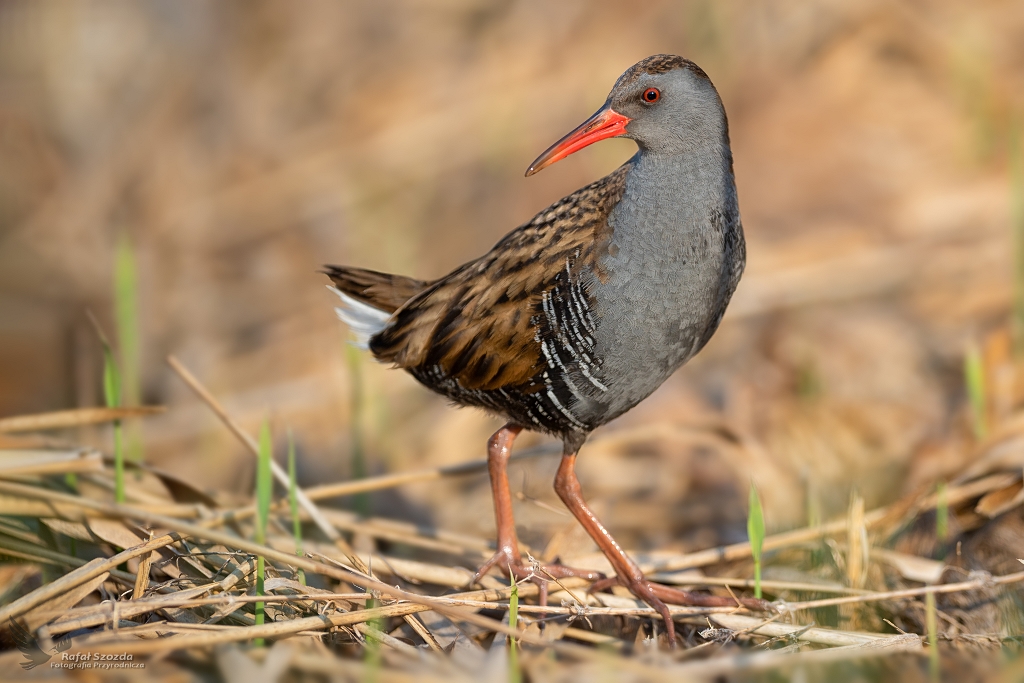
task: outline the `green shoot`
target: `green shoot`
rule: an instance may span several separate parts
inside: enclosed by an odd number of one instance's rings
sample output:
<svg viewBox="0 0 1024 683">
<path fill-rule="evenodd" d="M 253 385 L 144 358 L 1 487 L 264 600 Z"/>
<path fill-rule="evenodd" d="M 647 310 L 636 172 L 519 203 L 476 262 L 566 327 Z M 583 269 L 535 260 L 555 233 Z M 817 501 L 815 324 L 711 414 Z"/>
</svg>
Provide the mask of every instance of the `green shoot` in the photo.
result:
<svg viewBox="0 0 1024 683">
<path fill-rule="evenodd" d="M 362 417 L 365 400 L 361 368 L 361 358 L 359 350 L 350 344 L 346 344 L 346 356 L 349 367 L 351 379 L 351 418 L 350 433 L 351 443 L 350 447 L 353 479 L 360 479 L 366 477 L 366 469 L 362 427 Z M 364 516 L 368 516 L 370 511 L 370 503 L 368 494 L 360 493 L 355 496 L 355 511 Z"/>
<path fill-rule="evenodd" d="M 121 406 L 121 397 L 120 380 L 112 351 L 106 340 L 102 339 L 104 359 L 103 381 L 105 401 L 108 408 L 113 408 Z M 113 438 L 115 478 L 115 501 L 120 504 L 125 502 L 124 465 L 124 454 L 122 442 L 122 426 L 120 420 L 114 420 L 113 425 Z"/>
<path fill-rule="evenodd" d="M 937 539 L 941 542 L 947 541 L 949 534 L 949 509 L 945 482 L 940 482 L 937 487 L 936 524 L 936 533 Z"/>
<path fill-rule="evenodd" d="M 937 644 L 937 615 L 935 594 L 930 592 L 926 594 L 926 624 L 929 649 L 930 674 L 931 680 L 936 682 L 940 680 L 940 667 L 939 654 Z"/>
<path fill-rule="evenodd" d="M 968 348 L 965 356 L 964 365 L 965 383 L 971 409 L 973 430 L 976 438 L 981 441 L 987 434 L 987 414 L 984 363 L 979 349 L 975 344 L 971 344 Z"/>
<path fill-rule="evenodd" d="M 515 636 L 509 635 L 509 642 L 510 646 L 509 655 L 509 674 L 508 679 L 510 683 L 520 683 L 521 679 L 521 674 L 518 662 L 518 655 Z M 509 627 L 515 630 L 518 626 L 518 588 L 514 576 L 510 576 L 510 581 L 511 587 L 509 609 Z"/>
<path fill-rule="evenodd" d="M 367 667 L 365 680 L 369 683 L 379 680 L 379 672 L 382 665 L 382 658 L 380 650 L 380 639 L 375 635 L 383 630 L 383 621 L 381 617 L 375 617 L 367 622 L 368 629 L 364 632 L 365 646 L 364 661 Z M 371 599 L 366 601 L 366 609 L 373 609 L 380 605 L 376 599 Z"/>
<path fill-rule="evenodd" d="M 756 487 L 751 481 L 749 497 L 749 510 L 747 524 L 748 536 L 750 541 L 754 564 L 755 595 L 758 599 L 762 597 L 761 577 L 762 563 L 762 551 L 763 543 L 766 533 L 762 507 Z"/>
<path fill-rule="evenodd" d="M 266 535 L 268 526 L 270 505 L 272 493 L 271 463 L 272 457 L 272 448 L 270 431 L 268 423 L 265 419 L 260 427 L 258 458 L 256 472 L 256 497 L 255 542 L 262 545 L 266 543 Z M 265 558 L 260 555 L 257 559 L 256 584 L 256 594 L 260 596 L 264 595 Z M 258 601 L 255 605 L 255 625 L 263 625 L 265 617 L 265 604 Z M 253 642 L 258 647 L 264 644 L 263 639 L 257 639 Z"/>
<path fill-rule="evenodd" d="M 289 501 L 293 527 L 293 534 L 295 541 L 295 551 L 297 556 L 303 557 L 302 532 L 297 491 L 296 459 L 293 435 L 289 428 L 288 433 L 288 465 L 289 487 Z M 298 572 L 298 580 L 300 584 L 306 585 L 304 570 L 300 568 Z"/>
<path fill-rule="evenodd" d="M 137 271 L 134 254 L 127 235 L 122 233 L 118 240 L 115 253 L 114 276 L 114 300 L 118 347 L 121 362 L 120 369 L 122 399 L 124 405 L 139 405 L 141 401 L 141 349 L 139 336 L 137 286 Z M 143 459 L 140 423 L 136 420 L 130 423 L 127 432 L 127 452 L 129 459 L 137 463 Z"/>
<path fill-rule="evenodd" d="M 121 406 L 121 383 L 111 346 L 99 323 L 90 311 L 86 311 L 87 316 L 95 331 L 102 347 L 104 363 L 103 370 L 103 384 L 105 404 L 109 408 L 115 408 Z M 122 445 L 122 429 L 120 420 L 114 420 L 113 425 L 113 439 L 115 470 L 115 503 L 125 503 L 124 468 L 124 455 Z M 73 482 L 77 487 L 77 478 Z"/>
</svg>

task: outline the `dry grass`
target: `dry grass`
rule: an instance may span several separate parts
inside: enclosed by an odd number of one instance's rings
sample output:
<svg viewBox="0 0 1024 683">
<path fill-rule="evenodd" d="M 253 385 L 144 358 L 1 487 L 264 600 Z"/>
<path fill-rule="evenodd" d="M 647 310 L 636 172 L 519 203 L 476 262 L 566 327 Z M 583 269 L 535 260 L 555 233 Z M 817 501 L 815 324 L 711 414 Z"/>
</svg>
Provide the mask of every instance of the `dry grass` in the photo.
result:
<svg viewBox="0 0 1024 683">
<path fill-rule="evenodd" d="M 0 487 L 0 610 L 50 595 L 19 618 L 43 637 L 60 638 L 55 622 L 72 627 L 77 648 L 93 639 L 146 646 L 147 677 L 255 679 L 275 670 L 313 679 L 498 678 L 506 674 L 508 585 L 492 576 L 482 590 L 467 583 L 494 537 L 482 447 L 497 423 L 479 412 L 453 410 L 407 377 L 347 352 L 317 267 L 338 261 L 432 278 L 477 255 L 536 210 L 621 163 L 631 148 L 609 141 L 524 181 L 528 160 L 595 109 L 622 68 L 655 51 L 692 57 L 712 75 L 728 109 L 750 264 L 722 328 L 707 349 L 648 400 L 586 443 L 578 467 L 587 498 L 620 541 L 662 580 L 727 594 L 753 594 L 753 565 L 746 539 L 747 492 L 757 485 L 767 527 L 762 584 L 766 596 L 801 608 L 772 616 L 679 610 L 685 646 L 673 655 L 649 646 L 660 629 L 644 607 L 624 595 L 604 595 L 584 608 L 584 586 L 570 584 L 542 611 L 528 585 L 520 586 L 521 662 L 528 681 L 683 677 L 917 680 L 928 678 L 931 635 L 945 679 L 1020 678 L 1016 641 L 1024 630 L 1019 588 L 987 580 L 1017 575 L 1024 552 L 1022 310 L 1024 10 L 1019 2 L 734 1 L 566 2 L 264 0 L 258 3 L 0 3 Z M 558 446 L 524 434 L 511 471 L 520 536 L 534 557 L 602 568 L 605 563 L 550 491 Z M 267 419 L 280 457 L 293 430 L 306 560 L 295 559 L 284 466 L 279 468 L 265 551 L 252 545 L 258 425 Z M 117 348 L 125 408 L 103 409 L 103 353 L 84 311 L 93 310 Z M 166 546 L 86 577 L 91 563 L 150 539 L 178 533 Z M 114 420 L 124 420 L 126 504 L 114 506 Z M 254 597 L 254 553 L 268 558 L 267 597 Z M 8 652 L 0 676 L 21 674 L 18 652 Z M 379 606 L 364 610 L 366 587 L 379 591 Z M 257 628 L 254 603 L 263 601 L 270 619 Z M 300 563 L 310 587 L 296 583 Z"/>
<path fill-rule="evenodd" d="M 553 588 L 548 605 L 535 605 L 536 585 L 515 586 L 520 625 L 513 628 L 506 617 L 511 589 L 490 576 L 481 590 L 470 586 L 472 567 L 486 551 L 487 541 L 420 528 L 398 529 L 374 519 L 353 519 L 337 528 L 308 496 L 302 497 L 307 526 L 319 527 L 321 540 L 307 539 L 304 556 L 295 556 L 286 505 L 276 505 L 266 545 L 253 542 L 252 516 L 244 509 L 230 510 L 168 475 L 140 465 L 128 504 L 112 503 L 113 471 L 101 462 L 84 469 L 75 457 L 65 457 L 63 470 L 47 460 L 34 470 L 12 453 L 0 452 L 16 466 L 0 472 L 0 553 L 29 564 L 9 573 L 1 621 L 30 631 L 41 650 L 69 658 L 81 653 L 127 655 L 151 668 L 146 677 L 208 671 L 234 681 L 240 668 L 261 676 L 314 676 L 329 671 L 346 678 L 435 677 L 460 680 L 505 679 L 510 662 L 531 680 L 556 680 L 600 670 L 617 678 L 709 680 L 721 676 L 749 676 L 761 671 L 822 671 L 863 659 L 898 658 L 901 675 L 923 677 L 923 654 L 953 659 L 953 665 L 1000 650 L 1015 651 L 1021 614 L 1023 570 L 1000 574 L 959 569 L 963 543 L 974 547 L 1023 525 L 1020 473 L 976 473 L 936 494 L 925 491 L 867 513 L 856 499 L 847 518 L 765 538 L 768 565 L 802 580 L 763 580 L 762 589 L 774 599 L 775 615 L 751 615 L 741 608 L 673 608 L 684 646 L 667 652 L 654 611 L 625 594 L 589 594 L 584 580 L 564 580 Z M 744 543 L 688 554 L 663 553 L 642 563 L 662 581 L 734 596 L 750 592 L 750 544 Z M 8 420 L 18 430 L 37 425 L 55 429 L 124 416 L 122 409 L 87 409 Z M 404 557 L 372 552 L 360 558 L 338 532 L 342 530 L 405 547 Z M 251 439 L 180 362 L 171 363 L 247 447 Z M 936 513 L 940 511 L 957 531 L 956 551 L 937 551 Z M 1019 427 L 1001 429 L 979 453 L 981 463 L 1000 443 L 1024 437 Z M 267 562 L 265 592 L 255 596 L 257 560 Z M 384 477 L 363 481 L 365 491 L 404 484 Z M 25 656 L 15 650 L 0 656 L 0 667 L 9 670 Z M 504 635 L 514 636 L 522 651 L 510 661 Z M 922 624 L 942 620 L 925 649 Z M 932 550 L 918 555 L 898 549 L 910 543 Z M 269 617 L 264 625 L 252 615 L 257 602 Z M 58 653 L 53 643 L 69 635 L 71 646 Z M 60 475 L 63 471 L 80 475 L 74 488 Z M 424 473 L 424 477 L 457 476 L 462 473 Z M 311 584 L 296 581 L 300 568 Z"/>
</svg>

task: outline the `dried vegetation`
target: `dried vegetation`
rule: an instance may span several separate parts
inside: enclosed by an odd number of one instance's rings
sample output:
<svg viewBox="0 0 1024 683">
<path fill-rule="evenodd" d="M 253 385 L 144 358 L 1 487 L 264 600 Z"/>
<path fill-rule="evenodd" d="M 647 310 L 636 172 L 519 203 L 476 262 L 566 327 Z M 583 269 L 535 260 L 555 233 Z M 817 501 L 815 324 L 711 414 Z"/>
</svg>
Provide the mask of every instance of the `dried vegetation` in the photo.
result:
<svg viewBox="0 0 1024 683">
<path fill-rule="evenodd" d="M 108 678 L 266 680 L 703 680 L 1019 680 L 1024 616 L 1024 353 L 1024 12 L 1019 3 L 743 2 L 352 2 L 0 4 L 0 416 L 0 454 L 0 620 L 8 647 L 23 629 L 44 653 L 130 653 L 147 668 L 107 671 Z M 479 253 L 532 212 L 622 162 L 629 146 L 611 141 L 524 181 L 525 163 L 595 108 L 622 68 L 659 50 L 691 56 L 712 75 L 728 107 L 751 264 L 722 329 L 705 352 L 640 407 L 594 436 L 581 455 L 580 474 L 587 497 L 618 537 L 658 579 L 727 596 L 754 594 L 754 564 L 747 539 L 748 489 L 755 482 L 766 522 L 760 588 L 780 611 L 676 609 L 681 648 L 667 651 L 655 615 L 625 594 L 587 595 L 585 584 L 565 580 L 542 608 L 531 583 L 516 587 L 517 623 L 510 625 L 511 588 L 497 575 L 471 586 L 472 568 L 489 555 L 493 526 L 481 449 L 496 422 L 478 412 L 453 410 L 406 378 L 345 350 L 317 266 L 333 260 L 430 278 Z M 512 473 L 521 536 L 533 557 L 602 569 L 604 561 L 550 493 L 557 446 L 523 438 Z M 272 450 L 277 457 L 264 543 L 257 543 L 256 464 Z M 0 652 L 2 677 L 87 676 L 42 665 L 23 672 L 21 651 Z M 104 374 L 104 351 L 86 309 L 109 334 L 116 359 Z M 118 503 L 116 461 L 127 460 L 123 502 Z M 294 435 L 296 467 L 288 474 L 289 428 Z M 263 595 L 257 595 L 257 557 L 264 557 Z M 257 439 L 264 420 L 273 439 Z"/>
</svg>

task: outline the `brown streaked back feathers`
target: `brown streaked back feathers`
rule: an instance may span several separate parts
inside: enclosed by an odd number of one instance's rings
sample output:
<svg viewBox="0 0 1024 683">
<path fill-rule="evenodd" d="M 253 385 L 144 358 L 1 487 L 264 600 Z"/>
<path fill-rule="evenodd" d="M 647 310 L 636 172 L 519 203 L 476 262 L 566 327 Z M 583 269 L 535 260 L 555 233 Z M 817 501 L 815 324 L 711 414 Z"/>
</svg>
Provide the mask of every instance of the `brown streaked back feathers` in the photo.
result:
<svg viewBox="0 0 1024 683">
<path fill-rule="evenodd" d="M 332 268 L 328 273 L 341 290 L 394 314 L 386 327 L 370 339 L 369 348 L 377 358 L 411 371 L 428 386 L 432 376 L 450 387 L 444 392 L 451 395 L 451 380 L 468 392 L 513 388 L 527 393 L 543 387 L 536 379 L 544 368 L 535 318 L 545 293 L 555 288 L 556 280 L 569 269 L 602 278 L 598 261 L 610 242 L 609 213 L 622 196 L 630 161 L 613 173 L 569 195 L 507 235 L 486 254 L 430 284 L 358 269 Z"/>
</svg>

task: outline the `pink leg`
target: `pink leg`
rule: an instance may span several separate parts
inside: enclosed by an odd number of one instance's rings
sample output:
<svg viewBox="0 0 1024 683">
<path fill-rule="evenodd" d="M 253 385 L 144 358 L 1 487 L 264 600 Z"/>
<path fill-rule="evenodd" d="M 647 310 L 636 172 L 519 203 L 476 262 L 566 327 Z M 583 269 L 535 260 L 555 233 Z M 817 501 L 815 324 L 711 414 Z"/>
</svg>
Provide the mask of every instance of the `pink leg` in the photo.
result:
<svg viewBox="0 0 1024 683">
<path fill-rule="evenodd" d="M 541 565 L 539 570 L 524 563 L 519 548 L 513 517 L 512 500 L 507 472 L 507 464 L 515 438 L 523 428 L 510 424 L 498 430 L 488 441 L 488 466 L 494 503 L 497 529 L 497 549 L 494 555 L 478 569 L 474 578 L 474 584 L 493 567 L 498 567 L 501 572 L 518 580 L 529 578 L 539 583 L 542 589 L 542 596 L 546 597 L 545 582 L 546 577 L 562 578 L 571 576 L 595 580 L 605 578 L 601 572 L 576 569 L 559 565 Z"/>
<path fill-rule="evenodd" d="M 694 594 L 647 581 L 637 564 L 626 554 L 586 504 L 575 471 L 576 453 L 564 453 L 555 480 L 555 489 L 561 499 L 599 547 L 616 571 L 616 577 L 595 583 L 591 590 L 615 583 L 623 585 L 639 598 L 659 612 L 664 620 L 666 631 L 670 645 L 675 648 L 675 630 L 673 621 L 665 601 L 681 604 L 688 604 L 704 606 L 729 606 L 737 603 L 730 598 Z M 744 606 L 764 610 L 769 603 L 761 600 L 743 600 Z"/>
</svg>

